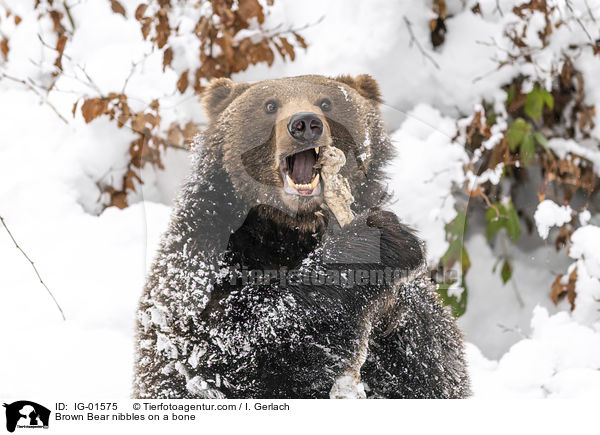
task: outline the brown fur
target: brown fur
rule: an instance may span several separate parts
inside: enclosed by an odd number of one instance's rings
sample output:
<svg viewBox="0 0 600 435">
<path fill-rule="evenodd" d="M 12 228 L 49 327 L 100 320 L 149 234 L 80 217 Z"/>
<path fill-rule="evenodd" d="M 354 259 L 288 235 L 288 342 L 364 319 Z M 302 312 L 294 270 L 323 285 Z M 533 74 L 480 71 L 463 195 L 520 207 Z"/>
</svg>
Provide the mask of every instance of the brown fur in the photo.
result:
<svg viewBox="0 0 600 435">
<path fill-rule="evenodd" d="M 391 157 L 391 146 L 381 130 L 378 105 L 380 98 L 377 84 L 370 76 L 362 75 L 354 79 L 347 76 L 335 79 L 318 76 L 307 76 L 264 81 L 253 84 L 235 84 L 227 79 L 219 79 L 212 82 L 203 99 L 208 114 L 212 121 L 208 133 L 209 137 L 219 137 L 218 141 L 209 141 L 211 146 L 217 145 L 219 149 L 214 150 L 223 160 L 223 164 L 238 192 L 255 203 L 257 195 L 261 203 L 271 205 L 283 212 L 281 216 L 286 221 L 285 214 L 292 217 L 290 224 L 303 227 L 310 231 L 318 227 L 322 217 L 317 213 L 322 203 L 322 197 L 293 197 L 282 192 L 283 184 L 279 170 L 280 161 L 286 155 L 300 150 L 301 146 L 293 140 L 286 130 L 290 117 L 297 112 L 314 112 L 323 120 L 324 132 L 315 146 L 323 146 L 333 142 L 346 153 L 347 163 L 340 173 L 350 182 L 359 210 L 365 199 L 371 205 L 375 205 L 369 197 L 378 202 L 386 198 L 378 183 L 380 177 L 379 168 Z M 264 102 L 275 100 L 280 105 L 276 114 L 267 114 L 263 109 Z M 324 114 L 318 106 L 318 102 L 327 97 L 332 103 L 332 110 Z M 368 178 L 372 183 L 365 183 Z"/>
<path fill-rule="evenodd" d="M 202 98 L 210 121 L 194 151 L 195 161 L 191 175 L 181 192 L 140 301 L 134 395 L 139 398 L 200 398 L 219 397 L 250 398 L 339 397 L 332 387 L 339 374 L 355 383 L 362 379 L 370 388 L 369 397 L 465 397 L 469 390 L 460 334 L 449 312 L 441 306 L 430 281 L 411 278 L 424 264 L 422 242 L 392 214 L 381 210 L 387 198 L 382 168 L 393 156 L 392 145 L 381 124 L 379 109 L 381 97 L 376 81 L 366 75 L 354 77 L 305 76 L 238 84 L 224 78 L 213 81 Z M 292 153 L 331 144 L 345 153 L 346 163 L 339 172 L 349 182 L 355 219 L 341 229 L 323 206 L 323 194 L 309 197 L 286 194 L 280 171 L 281 160 Z M 243 285 L 235 275 L 239 267 L 264 270 L 302 269 L 311 274 L 357 267 L 383 272 L 386 268 L 411 272 L 407 282 L 393 284 L 382 282 L 346 287 L 341 283 L 271 282 Z M 294 140 L 286 128 L 292 116 L 300 112 L 313 112 L 323 123 L 323 134 L 311 145 Z M 277 102 L 276 114 L 263 110 L 267 101 Z M 319 104 L 325 97 L 331 101 L 331 111 Z M 215 278 L 225 272 L 225 279 Z"/>
<path fill-rule="evenodd" d="M 374 103 L 381 103 L 383 102 L 378 83 L 369 75 L 363 74 L 354 78 L 347 75 L 341 75 L 335 78 L 336 80 L 346 84 L 358 91 L 362 96 Z"/>
</svg>

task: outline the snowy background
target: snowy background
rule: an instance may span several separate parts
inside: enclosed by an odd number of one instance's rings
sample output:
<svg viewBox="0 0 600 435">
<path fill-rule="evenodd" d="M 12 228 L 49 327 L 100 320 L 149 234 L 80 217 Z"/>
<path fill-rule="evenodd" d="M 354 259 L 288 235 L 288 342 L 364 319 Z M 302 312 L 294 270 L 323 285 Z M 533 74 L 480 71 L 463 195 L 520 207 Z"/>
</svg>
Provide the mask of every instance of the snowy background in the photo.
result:
<svg viewBox="0 0 600 435">
<path fill-rule="evenodd" d="M 138 2 L 121 0 L 129 18 L 114 13 L 107 0 L 74 1 L 71 13 L 79 28 L 65 49 L 65 70 L 49 93 L 39 95 L 24 83 L 0 77 L 0 213 L 19 245 L 31 258 L 68 318 L 63 321 L 54 303 L 4 229 L 0 226 L 0 324 L 4 354 L 0 361 L 0 392 L 5 398 L 40 397 L 56 392 L 81 398 L 125 398 L 130 395 L 135 310 L 147 270 L 161 234 L 168 222 L 172 199 L 189 166 L 187 152 L 168 148 L 163 155 L 164 171 L 148 166 L 139 174 L 144 183 L 128 196 L 129 208 L 103 207 L 99 183 L 120 180 L 134 133 L 101 116 L 88 124 L 72 107 L 81 95 L 93 94 L 87 78 L 103 93 L 121 89 L 127 81 L 128 94 L 143 102 L 160 97 L 165 121 L 192 118 L 200 125 L 206 120 L 196 96 L 176 93 L 177 56 L 172 70 L 162 71 L 163 56 L 143 39 L 133 15 Z M 395 197 L 392 208 L 427 241 L 430 264 L 437 263 L 448 247 L 444 228 L 466 204 L 457 202 L 453 193 L 466 179 L 464 168 L 471 156 L 455 138 L 459 119 L 472 115 L 481 101 L 503 101 L 505 93 L 500 87 L 519 73 L 540 75 L 519 64 L 496 70 L 505 50 L 502 31 L 515 16 L 510 12 L 516 1 L 479 0 L 480 15 L 470 11 L 476 2 L 448 1 L 447 35 L 444 44 L 434 51 L 429 41 L 431 10 L 414 2 L 278 1 L 268 11 L 264 27 L 280 25 L 301 28 L 309 49 L 297 51 L 293 63 L 276 57 L 273 66 L 257 65 L 231 77 L 238 82 L 305 74 L 371 74 L 380 84 L 385 103 L 382 112 L 399 157 L 388 168 Z M 545 239 L 572 217 L 569 209 L 548 199 L 536 207 L 534 232 L 524 234 L 519 243 L 510 246 L 513 269 L 513 279 L 504 285 L 498 271 L 493 272 L 497 257 L 474 219 L 464 241 L 472 262 L 467 278 L 468 306 L 459 323 L 465 334 L 475 397 L 600 397 L 600 217 L 593 212 L 579 215 L 580 225 L 571 238 L 567 255 Z M 18 26 L 3 18 L 0 22 L 0 36 L 11 35 L 8 60 L 0 64 L 0 73 L 15 78 L 33 77 L 43 83 L 56 54 L 39 39 L 52 36 L 50 20 L 38 20 L 30 1 L 2 0 L 23 19 Z M 592 17 L 600 17 L 600 3 L 574 0 L 556 3 L 560 11 L 578 18 L 557 31 L 548 49 L 539 54 L 541 65 L 550 65 L 564 46 L 600 36 Z M 549 292 L 557 273 L 567 274 L 576 266 L 578 271 L 576 307 L 572 312 L 566 299 L 554 306 Z M 586 97 L 590 104 L 600 103 L 600 59 L 591 55 L 577 58 L 577 66 L 586 77 Z M 553 140 L 550 144 L 559 154 L 580 146 L 594 165 L 600 165 L 599 147 Z M 600 138 L 600 115 L 595 115 L 594 139 Z M 182 37 L 174 43 L 174 50 L 191 42 Z"/>
</svg>

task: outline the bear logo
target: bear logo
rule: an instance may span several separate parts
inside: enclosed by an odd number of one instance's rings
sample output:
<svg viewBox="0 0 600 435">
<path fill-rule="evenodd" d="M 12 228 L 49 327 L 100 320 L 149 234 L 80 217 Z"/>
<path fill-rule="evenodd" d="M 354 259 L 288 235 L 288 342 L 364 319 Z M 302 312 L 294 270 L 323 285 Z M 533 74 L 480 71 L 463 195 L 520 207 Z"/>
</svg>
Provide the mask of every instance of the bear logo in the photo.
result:
<svg viewBox="0 0 600 435">
<path fill-rule="evenodd" d="M 442 305 L 431 281 L 426 276 L 424 243 L 394 214 L 384 209 L 390 197 L 383 168 L 394 157 L 394 149 L 381 121 L 380 106 L 382 101 L 377 82 L 369 75 L 328 77 L 314 75 L 238 84 L 224 78 L 213 81 L 202 98 L 209 122 L 192 149 L 193 168 L 179 194 L 168 230 L 164 235 L 144 289 L 138 308 L 134 396 L 140 398 L 462 398 L 470 394 L 461 333 L 448 309 Z"/>
</svg>

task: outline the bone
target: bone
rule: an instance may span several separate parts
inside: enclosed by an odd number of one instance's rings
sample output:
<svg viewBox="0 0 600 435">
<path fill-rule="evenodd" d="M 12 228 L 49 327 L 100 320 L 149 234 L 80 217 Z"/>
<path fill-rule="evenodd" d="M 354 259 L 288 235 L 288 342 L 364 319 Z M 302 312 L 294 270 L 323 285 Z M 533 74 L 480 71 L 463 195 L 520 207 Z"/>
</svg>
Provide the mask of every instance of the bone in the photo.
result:
<svg viewBox="0 0 600 435">
<path fill-rule="evenodd" d="M 333 213 L 342 228 L 354 219 L 354 214 L 350 207 L 355 200 L 351 193 L 349 183 L 339 172 L 346 162 L 346 158 L 342 150 L 330 145 L 321 148 L 318 162 L 321 168 L 321 176 L 324 186 L 324 198 L 327 205 Z"/>
</svg>

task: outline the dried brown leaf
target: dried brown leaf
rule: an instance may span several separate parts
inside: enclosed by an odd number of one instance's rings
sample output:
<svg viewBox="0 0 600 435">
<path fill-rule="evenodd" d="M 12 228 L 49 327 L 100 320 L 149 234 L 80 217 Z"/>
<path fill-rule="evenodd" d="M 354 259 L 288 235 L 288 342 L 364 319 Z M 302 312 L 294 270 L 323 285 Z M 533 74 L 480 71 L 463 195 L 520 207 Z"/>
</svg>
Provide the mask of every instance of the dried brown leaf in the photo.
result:
<svg viewBox="0 0 600 435">
<path fill-rule="evenodd" d="M 155 40 L 157 44 L 158 48 L 163 48 L 166 44 L 170 35 L 171 31 L 169 21 L 166 10 L 162 7 L 156 14 L 156 18 L 158 19 L 158 23 L 155 27 L 156 32 L 156 36 Z"/>
<path fill-rule="evenodd" d="M 2 39 L 0 42 L 0 51 L 5 61 L 8 60 L 8 54 L 10 49 L 8 44 L 8 40 L 6 38 L 2 38 Z"/>
<path fill-rule="evenodd" d="M 187 70 L 182 73 L 177 82 L 177 88 L 180 93 L 184 93 L 189 85 L 189 81 L 188 76 L 189 70 Z"/>
<path fill-rule="evenodd" d="M 147 38 L 151 29 L 151 27 L 152 19 L 147 17 L 143 19 L 143 22 L 141 27 L 141 31 L 144 39 L 148 39 Z"/>
<path fill-rule="evenodd" d="M 136 20 L 141 21 L 145 14 L 146 10 L 148 6 L 147 4 L 141 3 L 141 5 L 140 3 L 136 9 L 135 14 L 135 16 Z"/>
<path fill-rule="evenodd" d="M 184 127 L 183 132 L 184 142 L 187 143 L 191 142 L 199 132 L 200 131 L 197 126 L 196 124 L 191 121 L 189 121 Z"/>
<path fill-rule="evenodd" d="M 196 24 L 194 31 L 195 35 L 201 40 L 208 36 L 209 28 L 209 21 L 207 17 L 203 16 L 202 16 Z"/>
<path fill-rule="evenodd" d="M 551 286 L 551 292 L 550 296 L 552 301 L 555 305 L 557 305 L 560 297 L 564 295 L 563 294 L 566 290 L 564 289 L 565 285 L 561 283 L 562 279 L 564 275 L 562 274 L 558 274 L 553 282 Z"/>
<path fill-rule="evenodd" d="M 295 54 L 293 45 L 290 44 L 285 37 L 281 37 L 279 38 L 285 51 L 289 56 L 292 62 L 295 60 Z"/>
<path fill-rule="evenodd" d="M 264 15 L 262 7 L 258 1 L 259 0 L 238 0 L 238 12 L 246 21 L 250 18 L 256 17 L 259 23 L 263 24 L 264 20 Z"/>
<path fill-rule="evenodd" d="M 54 64 L 56 67 L 62 71 L 63 69 L 62 63 L 62 59 L 67 40 L 67 36 L 63 34 L 58 37 L 56 45 L 56 49 L 58 54 Z"/>
<path fill-rule="evenodd" d="M 111 8 L 115 14 L 116 13 L 120 14 L 124 17 L 126 17 L 126 11 L 122 4 L 117 0 L 111 0 Z"/>
<path fill-rule="evenodd" d="M 140 133 L 144 131 L 145 125 L 145 119 L 144 114 L 143 112 L 139 112 L 134 114 L 131 116 L 131 126 L 133 131 L 137 133 Z"/>
<path fill-rule="evenodd" d="M 160 122 L 160 116 L 154 115 L 150 113 L 145 113 L 144 116 L 145 123 L 149 125 L 151 129 L 152 128 L 156 127 Z"/>
<path fill-rule="evenodd" d="M 181 129 L 177 123 L 173 122 L 169 127 L 168 131 L 167 132 L 167 141 L 171 144 L 179 146 L 183 143 L 182 142 L 183 138 Z"/>
<path fill-rule="evenodd" d="M 163 73 L 166 69 L 166 67 L 171 65 L 173 58 L 173 51 L 171 47 L 168 47 L 163 53 Z"/>
<path fill-rule="evenodd" d="M 65 31 L 65 29 L 62 23 L 63 13 L 57 10 L 50 10 L 49 13 L 51 19 L 53 23 L 53 28 L 54 32 L 60 35 L 62 35 Z"/>
<path fill-rule="evenodd" d="M 301 35 L 296 32 L 293 33 L 293 34 L 295 38 L 298 43 L 303 49 L 307 49 L 308 46 L 305 40 Z"/>
<path fill-rule="evenodd" d="M 137 180 L 141 185 L 142 181 L 141 180 L 135 171 L 131 169 L 129 169 L 126 173 L 124 177 L 123 182 L 124 188 L 125 190 L 136 191 L 135 186 L 135 182 L 133 181 Z"/>
<path fill-rule="evenodd" d="M 564 275 L 560 274 L 556 277 L 551 287 L 551 299 L 556 306 L 561 298 L 566 296 L 568 301 L 570 305 L 571 311 L 574 310 L 575 306 L 576 292 L 575 287 L 577 279 L 577 268 L 574 268 L 572 272 L 569 275 L 567 283 L 563 283 L 563 279 Z"/>
<path fill-rule="evenodd" d="M 116 191 L 111 194 L 111 197 L 110 206 L 114 206 L 120 209 L 124 209 L 128 206 L 127 197 L 126 193 L 121 191 Z"/>
<path fill-rule="evenodd" d="M 91 99 L 86 99 L 83 104 L 81 108 L 82 114 L 87 124 L 97 117 L 107 112 L 108 105 L 108 101 L 102 98 L 93 98 Z"/>
</svg>

